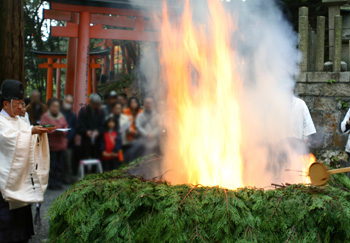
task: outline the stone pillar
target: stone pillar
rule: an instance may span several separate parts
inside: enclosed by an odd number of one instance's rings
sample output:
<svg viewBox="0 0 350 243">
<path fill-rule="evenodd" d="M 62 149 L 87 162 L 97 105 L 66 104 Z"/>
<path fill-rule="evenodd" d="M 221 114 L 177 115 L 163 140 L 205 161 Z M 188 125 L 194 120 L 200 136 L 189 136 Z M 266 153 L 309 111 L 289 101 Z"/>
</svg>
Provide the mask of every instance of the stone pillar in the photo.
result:
<svg viewBox="0 0 350 243">
<path fill-rule="evenodd" d="M 317 19 L 317 28 L 316 33 L 317 37 L 316 42 L 316 70 L 317 72 L 321 72 L 323 71 L 324 59 L 325 38 L 325 17 L 323 16 L 318 16 Z"/>
<path fill-rule="evenodd" d="M 328 5 L 328 19 L 329 39 L 329 60 L 334 62 L 334 17 L 338 15 L 340 15 L 340 6 L 347 3 L 347 0 L 322 0 L 322 3 L 326 5 Z"/>
<path fill-rule="evenodd" d="M 316 35 L 315 30 L 314 32 L 309 24 L 309 35 L 308 40 L 309 38 L 308 45 L 308 71 L 315 71 L 315 67 L 316 51 Z"/>
<path fill-rule="evenodd" d="M 335 27 L 334 34 L 334 52 L 333 71 L 336 72 L 340 72 L 341 70 L 341 64 L 342 46 L 342 16 L 338 15 L 339 16 L 335 16 L 334 23 Z"/>
<path fill-rule="evenodd" d="M 306 72 L 308 68 L 308 44 L 309 40 L 308 39 L 309 33 L 308 28 L 309 30 L 308 12 L 308 8 L 306 7 L 303 7 L 299 8 L 299 43 L 298 48 L 302 56 L 299 66 L 301 72 Z"/>
<path fill-rule="evenodd" d="M 334 61 L 334 49 L 335 41 L 334 39 L 335 35 L 334 31 L 335 29 L 335 25 L 334 21 L 335 17 L 336 16 L 340 15 L 340 7 L 338 6 L 330 6 L 328 10 L 329 28 L 329 59 L 333 61 Z"/>
</svg>

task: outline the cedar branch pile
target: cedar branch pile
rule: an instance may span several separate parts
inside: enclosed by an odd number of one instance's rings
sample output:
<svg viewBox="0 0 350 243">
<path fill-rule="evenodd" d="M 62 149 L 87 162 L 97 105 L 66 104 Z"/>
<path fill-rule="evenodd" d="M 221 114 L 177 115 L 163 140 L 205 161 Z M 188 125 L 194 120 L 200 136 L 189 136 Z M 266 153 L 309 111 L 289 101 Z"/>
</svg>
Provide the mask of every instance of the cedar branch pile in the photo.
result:
<svg viewBox="0 0 350 243">
<path fill-rule="evenodd" d="M 344 174 L 332 175 L 330 183 L 324 188 L 299 185 L 294 185 L 279 189 L 266 191 L 259 189 L 245 188 L 235 191 L 214 187 L 193 187 L 186 185 L 170 185 L 164 182 L 147 181 L 128 174 L 128 167 L 102 174 L 91 175 L 78 182 L 56 199 L 50 209 L 50 242 L 350 242 L 350 181 Z"/>
</svg>

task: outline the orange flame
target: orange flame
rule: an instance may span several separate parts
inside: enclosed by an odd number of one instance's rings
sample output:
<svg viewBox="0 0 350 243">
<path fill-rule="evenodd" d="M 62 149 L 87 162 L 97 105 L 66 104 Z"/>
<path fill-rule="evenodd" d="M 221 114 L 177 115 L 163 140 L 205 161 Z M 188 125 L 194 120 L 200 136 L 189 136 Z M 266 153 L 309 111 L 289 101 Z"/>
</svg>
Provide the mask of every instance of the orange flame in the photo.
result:
<svg viewBox="0 0 350 243">
<path fill-rule="evenodd" d="M 165 152 L 165 167 L 172 170 L 165 175 L 167 180 L 176 184 L 181 183 L 200 184 L 206 186 L 219 186 L 232 189 L 244 186 L 243 181 L 243 161 L 241 153 L 241 145 L 242 137 L 241 130 L 240 103 L 241 79 L 236 71 L 238 62 L 234 58 L 235 51 L 230 48 L 230 35 L 235 32 L 237 27 L 229 14 L 225 12 L 219 1 L 208 1 L 210 16 L 209 23 L 205 26 L 193 22 L 188 0 L 187 0 L 182 18 L 179 23 L 172 23 L 169 19 L 167 9 L 164 7 L 161 31 L 161 60 L 163 71 L 163 79 L 166 80 L 168 90 L 167 107 L 170 127 L 168 137 L 169 143 Z"/>
<path fill-rule="evenodd" d="M 303 179 L 303 183 L 309 184 L 311 183 L 310 179 L 308 175 L 309 168 L 311 164 L 316 162 L 316 157 L 311 153 L 308 155 L 306 155 L 302 158 L 303 162 L 303 170 L 304 174 Z"/>
</svg>

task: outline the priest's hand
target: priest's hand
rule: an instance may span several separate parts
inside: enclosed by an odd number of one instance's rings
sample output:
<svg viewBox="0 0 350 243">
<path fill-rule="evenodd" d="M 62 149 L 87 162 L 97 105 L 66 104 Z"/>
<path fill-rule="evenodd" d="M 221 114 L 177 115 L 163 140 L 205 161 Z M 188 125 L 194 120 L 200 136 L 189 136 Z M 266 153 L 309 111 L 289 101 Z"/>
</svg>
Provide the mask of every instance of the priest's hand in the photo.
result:
<svg viewBox="0 0 350 243">
<path fill-rule="evenodd" d="M 32 134 L 39 134 L 48 133 L 49 131 L 49 129 L 48 128 L 44 128 L 40 126 L 33 126 L 32 129 Z"/>
</svg>

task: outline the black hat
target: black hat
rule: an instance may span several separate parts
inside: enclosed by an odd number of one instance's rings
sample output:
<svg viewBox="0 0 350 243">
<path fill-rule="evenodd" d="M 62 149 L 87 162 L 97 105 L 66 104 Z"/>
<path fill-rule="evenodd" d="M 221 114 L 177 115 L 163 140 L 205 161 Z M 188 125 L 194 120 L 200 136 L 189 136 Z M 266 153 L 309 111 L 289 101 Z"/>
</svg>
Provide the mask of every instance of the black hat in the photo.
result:
<svg viewBox="0 0 350 243">
<path fill-rule="evenodd" d="M 1 87 L 1 94 L 3 99 L 8 100 L 14 99 L 15 100 L 22 100 L 24 97 L 24 89 L 23 85 L 20 81 L 9 79 L 8 79 L 4 81 Z"/>
</svg>

